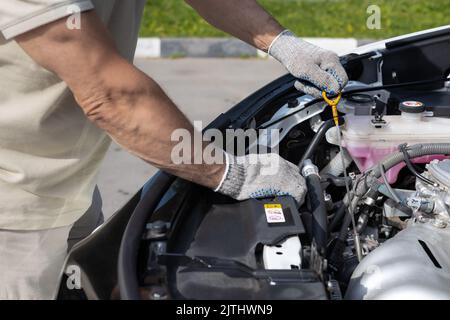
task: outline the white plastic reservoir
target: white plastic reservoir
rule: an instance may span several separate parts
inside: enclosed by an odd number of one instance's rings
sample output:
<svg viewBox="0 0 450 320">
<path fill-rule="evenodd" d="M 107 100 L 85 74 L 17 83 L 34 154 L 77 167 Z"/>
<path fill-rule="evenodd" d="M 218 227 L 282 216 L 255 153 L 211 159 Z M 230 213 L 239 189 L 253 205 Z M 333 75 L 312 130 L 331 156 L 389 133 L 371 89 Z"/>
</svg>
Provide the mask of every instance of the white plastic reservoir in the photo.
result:
<svg viewBox="0 0 450 320">
<path fill-rule="evenodd" d="M 424 143 L 450 143 L 450 118 L 443 118 L 427 116 L 422 112 L 413 111 L 415 112 L 402 111 L 402 116 L 384 116 L 385 125 L 377 128 L 372 123 L 373 116 L 363 116 L 347 115 L 344 127 L 342 131 L 343 135 L 343 143 L 353 158 L 360 170 L 363 171 L 373 166 L 388 155 L 398 151 L 398 145 L 405 143 L 409 145 Z M 387 172 L 387 177 L 390 183 L 394 183 L 397 180 L 398 174 L 405 164 L 400 164 Z M 443 159 L 449 157 L 439 156 L 427 156 L 414 159 L 413 162 L 420 163 L 428 163 L 434 159 Z"/>
</svg>

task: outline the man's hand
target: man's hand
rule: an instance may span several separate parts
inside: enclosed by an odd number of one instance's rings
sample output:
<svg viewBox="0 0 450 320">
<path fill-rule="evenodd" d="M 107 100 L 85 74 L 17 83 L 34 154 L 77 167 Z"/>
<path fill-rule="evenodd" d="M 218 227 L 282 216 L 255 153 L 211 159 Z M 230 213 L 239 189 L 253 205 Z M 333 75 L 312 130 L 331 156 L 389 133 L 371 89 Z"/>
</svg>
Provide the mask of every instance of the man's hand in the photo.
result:
<svg viewBox="0 0 450 320">
<path fill-rule="evenodd" d="M 242 200 L 250 198 L 259 198 L 289 195 L 295 198 L 299 205 L 303 204 L 306 191 L 306 184 L 304 179 L 301 175 L 297 166 L 285 160 L 275 153 L 269 154 L 255 154 L 238 157 L 233 157 L 227 153 L 227 168 L 222 179 L 221 184 L 217 187 L 216 191 L 238 200 Z"/>
<path fill-rule="evenodd" d="M 299 90 L 315 97 L 321 97 L 321 92 L 326 91 L 328 95 L 334 95 L 341 91 L 348 82 L 348 78 L 346 73 L 339 60 L 339 57 L 333 52 L 318 47 L 296 37 L 292 32 L 285 30 L 275 39 L 269 49 L 269 54 L 282 63 L 293 76 L 299 79 L 294 86 Z"/>
<path fill-rule="evenodd" d="M 346 73 L 339 61 L 338 57 L 335 53 L 320 48 L 297 38 L 290 31 L 283 31 L 284 29 L 271 15 L 260 6 L 256 0 L 184 0 L 189 4 L 206 20 L 214 26 L 250 44 L 263 51 L 267 52 L 283 64 L 292 75 L 299 79 L 295 85 L 297 89 L 315 97 L 321 97 L 321 91 L 325 90 L 330 95 L 334 95 L 344 87 L 348 80 Z"/>
</svg>

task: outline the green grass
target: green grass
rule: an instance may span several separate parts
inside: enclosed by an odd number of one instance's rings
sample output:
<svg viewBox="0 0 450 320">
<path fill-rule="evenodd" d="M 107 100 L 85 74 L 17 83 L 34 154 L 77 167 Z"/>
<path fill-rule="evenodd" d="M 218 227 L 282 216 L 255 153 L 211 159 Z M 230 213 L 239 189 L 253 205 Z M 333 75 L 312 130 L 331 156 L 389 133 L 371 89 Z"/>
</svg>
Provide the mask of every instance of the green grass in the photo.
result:
<svg viewBox="0 0 450 320">
<path fill-rule="evenodd" d="M 449 0 L 260 0 L 259 3 L 263 6 L 286 27 L 292 30 L 298 35 L 304 37 L 348 37 L 377 39 L 384 38 L 439 26 L 450 23 L 450 7 Z M 173 37 L 217 37 L 226 36 L 224 33 L 210 26 L 193 10 L 181 0 L 149 0 L 146 6 L 141 31 L 141 36 Z M 367 28 L 366 21 L 369 16 L 366 12 L 367 7 L 372 4 L 378 5 L 381 9 L 381 30 L 371 30 Z"/>
</svg>

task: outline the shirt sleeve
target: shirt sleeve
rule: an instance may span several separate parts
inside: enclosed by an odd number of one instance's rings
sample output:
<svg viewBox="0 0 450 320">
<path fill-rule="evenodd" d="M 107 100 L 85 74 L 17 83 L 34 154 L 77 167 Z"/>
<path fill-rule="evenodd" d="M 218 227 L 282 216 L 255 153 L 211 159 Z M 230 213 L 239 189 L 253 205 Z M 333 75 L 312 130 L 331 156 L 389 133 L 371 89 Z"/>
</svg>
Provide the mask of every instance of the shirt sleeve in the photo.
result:
<svg viewBox="0 0 450 320">
<path fill-rule="evenodd" d="M 0 11 L 0 32 L 6 40 L 8 40 L 33 29 L 46 24 L 65 17 L 95 8 L 90 0 L 35 0 L 31 1 L 27 0 L 1 0 Z"/>
</svg>

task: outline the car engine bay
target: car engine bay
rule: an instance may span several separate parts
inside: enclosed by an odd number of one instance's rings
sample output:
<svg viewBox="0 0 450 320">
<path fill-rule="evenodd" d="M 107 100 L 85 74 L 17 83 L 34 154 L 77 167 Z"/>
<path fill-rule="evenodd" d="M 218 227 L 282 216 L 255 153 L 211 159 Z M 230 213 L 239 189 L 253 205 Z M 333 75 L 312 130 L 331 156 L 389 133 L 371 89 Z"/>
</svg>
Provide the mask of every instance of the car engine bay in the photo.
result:
<svg viewBox="0 0 450 320">
<path fill-rule="evenodd" d="M 335 127 L 330 108 L 324 101 L 303 95 L 292 89 L 292 83 L 275 95 L 245 121 L 235 127 L 280 130 L 279 138 L 274 140 L 262 135 L 257 143 L 278 151 L 281 156 L 298 166 L 307 183 L 306 201 L 299 206 L 290 196 L 236 201 L 198 186 L 187 188 L 188 181 L 176 180 L 165 195 L 147 223 L 139 254 L 139 285 L 149 291 L 151 299 L 340 299 L 450 299 L 450 88 L 448 76 L 450 72 L 450 34 L 444 34 L 431 39 L 418 39 L 413 43 L 393 43 L 385 50 L 343 57 L 350 79 L 338 106 L 340 126 Z"/>
</svg>

